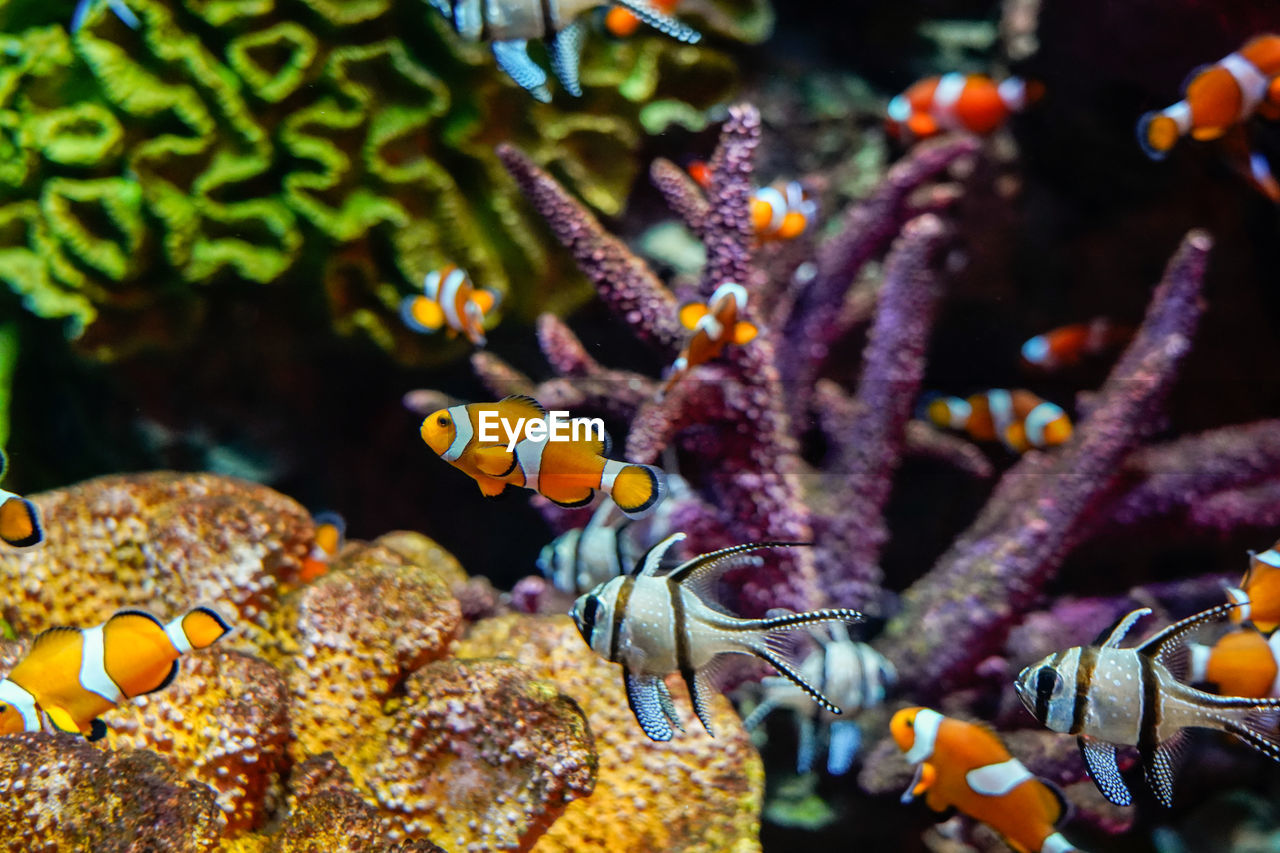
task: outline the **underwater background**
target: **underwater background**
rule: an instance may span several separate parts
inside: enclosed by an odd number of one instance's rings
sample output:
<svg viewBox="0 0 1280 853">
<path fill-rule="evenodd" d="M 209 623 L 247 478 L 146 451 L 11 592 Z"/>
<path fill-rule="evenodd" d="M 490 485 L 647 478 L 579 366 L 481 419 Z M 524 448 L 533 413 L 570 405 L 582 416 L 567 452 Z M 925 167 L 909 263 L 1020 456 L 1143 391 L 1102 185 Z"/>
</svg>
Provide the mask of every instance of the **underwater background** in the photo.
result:
<svg viewBox="0 0 1280 853">
<path fill-rule="evenodd" d="M 1242 586 L 1256 613 L 1223 613 L 1185 648 L 1278 696 L 1265 575 L 1280 529 L 1280 188 L 1280 56 L 1223 66 L 1258 95 L 1194 88 L 1198 73 L 1280 28 L 1280 5 L 1256 0 L 1007 0 L 1003 2 L 691 0 L 653 4 L 702 36 L 692 44 L 587 3 L 577 18 L 582 96 L 572 95 L 554 37 L 528 43 L 550 101 L 502 69 L 489 44 L 467 39 L 448 0 L 0 0 L 0 441 L 9 459 L 1 496 L 30 500 L 43 530 L 35 547 L 0 547 L 0 676 L 54 679 L 34 640 L 49 628 L 89 629 L 127 608 L 168 620 L 209 605 L 232 632 L 177 659 L 173 681 L 131 690 L 100 717 L 106 731 L 0 733 L 0 843 L 13 850 L 1008 850 L 1028 810 L 1003 798 L 1037 785 L 1036 827 L 1043 850 L 1273 850 L 1280 830 L 1280 772 L 1264 752 L 1208 730 L 1179 742 L 1171 809 L 1147 785 L 1148 743 L 1120 755 L 1133 806 L 1108 801 L 1071 735 L 1047 730 L 1013 684 L 1024 666 L 1095 638 L 1131 610 L 1152 609 L 1124 645 L 1228 600 L 1223 587 Z M 687 660 L 657 687 L 679 732 L 657 742 L 619 668 L 566 613 L 608 578 L 560 535 L 599 536 L 610 496 L 584 507 L 512 485 L 490 498 L 419 430 L 439 409 L 514 396 L 604 421 L 613 444 L 603 457 L 662 468 L 666 486 L 644 518 L 605 533 L 623 571 L 673 532 L 681 559 L 747 542 L 808 542 L 812 547 L 762 550 L 698 592 L 724 612 L 761 621 L 824 608 L 855 608 L 865 619 L 844 629 L 793 633 L 785 654 L 820 693 L 851 679 L 837 719 L 749 655 L 730 655 L 702 700 Z M 1028 771 L 1016 789 L 901 798 L 920 781 L 889 720 L 918 705 L 991 733 Z M 423 279 L 456 266 L 491 300 L 480 327 L 453 320 Z M 957 105 L 978 74 L 1025 86 L 975 120 Z M 723 283 L 742 285 L 726 344 L 703 359 L 693 340 L 718 335 L 722 293 Z M 942 76 L 954 102 L 906 104 L 909 86 Z M 1156 116 L 1194 123 L 1166 151 L 1152 147 Z M 1168 664 L 1179 680 L 1236 696 L 1204 671 Z M 1023 344 L 1056 331 L 1040 364 Z M 1218 648 L 1257 626 L 1258 647 Z M 974 760 L 936 747 L 931 767 Z"/>
</svg>

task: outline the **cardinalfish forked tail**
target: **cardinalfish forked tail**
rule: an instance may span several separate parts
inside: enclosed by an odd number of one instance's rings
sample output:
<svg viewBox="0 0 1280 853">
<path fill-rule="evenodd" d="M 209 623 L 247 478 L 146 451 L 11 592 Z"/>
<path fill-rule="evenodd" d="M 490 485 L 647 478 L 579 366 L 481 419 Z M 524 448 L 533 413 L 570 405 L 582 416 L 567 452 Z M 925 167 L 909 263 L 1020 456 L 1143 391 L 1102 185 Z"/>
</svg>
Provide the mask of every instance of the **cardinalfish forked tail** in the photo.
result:
<svg viewBox="0 0 1280 853">
<path fill-rule="evenodd" d="M 1017 77 L 1011 77 L 997 83 L 986 75 L 950 73 L 920 80 L 890 101 L 887 110 L 887 129 L 891 136 L 908 140 L 927 138 L 946 131 L 965 131 L 981 135 L 990 134 L 1003 125 L 1011 115 L 1021 111 L 1040 96 L 1042 88 L 1039 84 L 1027 82 Z"/>
<path fill-rule="evenodd" d="M 1065 443 L 1073 433 L 1071 421 L 1062 408 L 1025 390 L 997 389 L 963 398 L 936 395 L 925 399 L 924 416 L 936 426 L 965 431 L 976 441 L 998 441 L 1017 454 L 1032 448 L 1044 449 Z"/>
<path fill-rule="evenodd" d="M 682 351 L 670 368 L 661 393 L 665 395 L 693 368 L 718 357 L 729 343 L 747 344 L 757 336 L 758 328 L 742 318 L 747 305 L 747 290 L 741 285 L 730 281 L 720 285 L 705 304 L 695 302 L 684 305 L 679 311 L 679 321 L 691 334 Z"/>
<path fill-rule="evenodd" d="M 579 507 L 591 502 L 596 490 L 605 491 L 624 514 L 632 518 L 644 517 L 655 509 L 665 494 L 665 473 L 654 466 L 630 463 L 604 458 L 610 447 L 601 423 L 598 431 L 559 418 L 560 412 L 549 413 L 535 400 L 526 396 L 510 396 L 498 402 L 454 406 L 434 412 L 423 421 L 420 432 L 424 442 L 441 457 L 473 478 L 485 496 L 500 496 L 508 485 L 531 489 L 563 507 Z"/>
<path fill-rule="evenodd" d="M 498 65 L 515 82 L 540 101 L 549 102 L 551 98 L 546 72 L 528 56 L 529 39 L 547 39 L 547 49 L 553 71 L 567 92 L 576 97 L 582 95 L 579 73 L 582 46 L 587 32 L 583 14 L 595 8 L 615 5 L 624 8 L 644 23 L 677 40 L 691 44 L 700 41 L 700 34 L 659 9 L 647 0 L 493 0 L 429 0 L 430 4 L 448 20 L 460 37 L 471 42 L 489 42 Z"/>
<path fill-rule="evenodd" d="M 1014 684 L 1020 699 L 1037 720 L 1053 731 L 1078 735 L 1079 746 L 1092 779 L 1106 798 L 1120 807 L 1132 803 L 1132 794 L 1118 767 L 1116 745 L 1136 746 L 1149 788 L 1166 808 L 1172 806 L 1176 760 L 1187 728 L 1198 727 L 1228 732 L 1273 760 L 1280 761 L 1275 718 L 1280 709 L 1280 699 L 1219 696 L 1180 683 L 1168 667 L 1178 667 L 1185 657 L 1185 639 L 1194 629 L 1225 616 L 1236 604 L 1224 604 L 1177 622 L 1136 648 L 1121 649 L 1119 645 L 1130 628 L 1151 609 L 1143 608 L 1127 614 L 1090 646 L 1071 648 L 1047 657 L 1023 670 Z"/>
<path fill-rule="evenodd" d="M 1249 566 L 1238 587 L 1227 587 L 1227 600 L 1240 606 L 1231 610 L 1230 619 L 1236 623 L 1251 622 L 1264 633 L 1270 633 L 1280 626 L 1280 541 L 1262 553 L 1251 553 Z"/>
<path fill-rule="evenodd" d="M 1069 811 L 1060 792 L 1028 771 L 989 727 L 948 717 L 928 708 L 914 707 L 897 711 L 890 723 L 890 732 L 908 762 L 916 767 L 914 777 L 901 799 L 905 803 L 924 793 L 928 807 L 938 812 L 953 808 L 995 829 L 1015 850 L 1025 853 L 1065 853 L 1078 850 L 1056 830 Z"/>
<path fill-rule="evenodd" d="M 106 726 L 98 717 L 124 700 L 161 689 L 168 685 L 177 673 L 179 655 L 211 645 L 230 630 L 222 618 L 210 608 L 198 607 L 166 624 L 144 611 L 122 610 L 102 625 L 90 629 L 50 628 L 36 637 L 27 656 L 0 683 L 0 734 L 51 729 L 84 735 L 91 741 L 105 736 Z"/>
<path fill-rule="evenodd" d="M 34 547 L 43 543 L 45 535 L 39 511 L 33 502 L 16 494 L 0 488 L 0 540 L 13 547 L 22 548 Z M 8 468 L 7 456 L 0 450 L 0 480 Z"/>
<path fill-rule="evenodd" d="M 805 627 L 822 623 L 862 621 L 862 614 L 848 609 L 832 609 L 749 620 L 727 614 L 713 597 L 716 584 L 722 573 L 741 564 L 741 556 L 762 548 L 795 546 L 809 543 L 752 543 L 730 547 L 693 558 L 659 577 L 658 573 L 664 554 L 686 534 L 676 532 L 650 549 L 634 574 L 614 578 L 577 599 L 571 612 L 575 622 L 586 643 L 604 659 L 621 664 L 629 705 L 646 735 L 655 741 L 670 741 L 676 729 L 683 730 L 664 677 L 678 671 L 688 688 L 695 712 L 708 734 L 714 734 L 710 724 L 711 687 L 708 670 L 720 655 L 733 653 L 753 655 L 767 662 L 825 709 L 836 715 L 841 710 L 798 673 L 785 658 L 785 635 Z"/>
<path fill-rule="evenodd" d="M 407 328 L 422 334 L 431 334 L 444 329 L 450 338 L 462 333 L 478 348 L 486 344 L 485 327 L 501 300 L 500 294 L 495 291 L 476 288 L 465 271 L 453 265 L 426 274 L 422 293 L 404 297 L 401 304 L 401 317 Z"/>
</svg>

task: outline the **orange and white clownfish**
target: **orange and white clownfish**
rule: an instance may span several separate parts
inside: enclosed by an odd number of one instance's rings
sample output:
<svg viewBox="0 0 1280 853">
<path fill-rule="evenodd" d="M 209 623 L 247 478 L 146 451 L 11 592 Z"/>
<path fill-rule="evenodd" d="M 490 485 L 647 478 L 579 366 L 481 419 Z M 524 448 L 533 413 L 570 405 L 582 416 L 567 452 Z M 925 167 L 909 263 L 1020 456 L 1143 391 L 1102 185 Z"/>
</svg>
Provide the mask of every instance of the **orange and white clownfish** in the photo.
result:
<svg viewBox="0 0 1280 853">
<path fill-rule="evenodd" d="M 747 304 L 747 292 L 741 284 L 726 282 L 720 285 L 706 303 L 689 303 L 681 307 L 679 317 L 681 324 L 692 333 L 680 354 L 670 367 L 662 392 L 666 393 L 693 368 L 719 356 L 730 342 L 741 345 L 752 341 L 758 333 L 757 327 L 741 318 Z"/>
<path fill-rule="evenodd" d="M 423 293 L 405 297 L 401 304 L 401 318 L 411 330 L 428 335 L 445 327 L 450 338 L 461 332 L 476 346 L 485 346 L 485 322 L 500 303 L 500 295 L 494 291 L 476 288 L 465 271 L 454 265 L 448 265 L 440 270 L 428 273 L 424 280 Z"/>
<path fill-rule="evenodd" d="M 804 189 L 797 180 L 758 188 L 750 201 L 752 222 L 757 238 L 762 242 L 791 240 L 801 235 L 817 217 L 817 203 Z"/>
<path fill-rule="evenodd" d="M 625 38 L 632 36 L 639 29 L 640 21 L 633 13 L 622 6 L 615 5 L 605 14 L 605 26 L 609 33 L 616 37 Z M 669 15 L 674 12 L 681 0 L 649 0 L 650 4 L 662 13 Z"/>
<path fill-rule="evenodd" d="M 44 542 L 45 535 L 39 511 L 33 502 L 14 493 L 0 488 L 0 540 L 11 546 L 19 548 L 31 548 Z M 2 479 L 8 465 L 7 456 L 0 450 L 0 477 Z"/>
<path fill-rule="evenodd" d="M 1280 666 L 1277 662 L 1277 653 L 1280 649 L 1280 632 L 1274 633 L 1270 639 L 1253 627 L 1246 625 L 1239 629 L 1225 634 L 1212 646 L 1198 643 L 1188 643 L 1189 663 L 1188 682 L 1210 684 L 1215 692 L 1221 695 L 1255 698 L 1280 697 Z"/>
<path fill-rule="evenodd" d="M 1022 453 L 1032 447 L 1042 449 L 1060 445 L 1072 436 L 1072 423 L 1062 408 L 1025 390 L 995 389 L 964 399 L 939 395 L 928 402 L 925 411 L 929 420 L 938 426 L 966 431 L 974 439 L 980 441 L 999 441 L 1015 452 Z"/>
<path fill-rule="evenodd" d="M 315 531 L 312 547 L 303 561 L 298 579 L 303 583 L 307 583 L 320 577 L 327 573 L 330 565 L 343 545 L 345 538 L 345 521 L 338 513 L 326 512 L 314 516 Z"/>
<path fill-rule="evenodd" d="M 1230 620 L 1236 623 L 1251 622 L 1264 633 L 1270 633 L 1280 626 L 1280 549 L 1280 541 L 1262 553 L 1251 553 L 1249 566 L 1238 587 L 1227 587 L 1227 599 L 1238 606 L 1230 612 Z"/>
<path fill-rule="evenodd" d="M 954 719 L 927 708 L 915 707 L 898 711 L 890 722 L 891 734 L 908 762 L 916 767 L 915 776 L 902 798 L 905 803 L 924 793 L 927 805 L 938 812 L 952 807 L 996 830 L 1019 853 L 1064 853 L 1077 850 L 1056 828 L 1068 811 L 1060 792 L 1028 771 L 987 726 Z"/>
<path fill-rule="evenodd" d="M 991 133 L 1003 125 L 1011 114 L 1019 112 L 1039 97 L 1041 86 L 1015 77 L 1010 77 L 998 83 L 984 75 L 953 72 L 920 80 L 889 101 L 886 128 L 895 139 L 907 135 L 917 139 L 930 137 L 946 131 L 957 130 L 983 135 Z"/>
<path fill-rule="evenodd" d="M 177 672 L 179 655 L 209 646 L 231 630 L 219 614 L 207 607 L 198 607 L 166 624 L 145 611 L 121 610 L 100 626 L 86 629 L 63 627 L 48 629 L 36 637 L 26 657 L 0 683 L 0 734 L 51 729 L 84 735 L 91 741 L 105 736 L 106 726 L 98 717 L 124 700 L 167 687 Z"/>
<path fill-rule="evenodd" d="M 1216 62 L 1194 70 L 1183 87 L 1184 99 L 1162 110 L 1147 112 L 1137 122 L 1138 139 L 1145 153 L 1153 159 L 1163 159 L 1182 136 L 1188 135 L 1197 140 L 1215 140 L 1257 113 L 1269 119 L 1280 118 L 1280 35 L 1265 34 L 1253 38 L 1239 50 Z"/>
<path fill-rule="evenodd" d="M 609 449 L 607 437 L 573 436 L 566 421 L 551 422 L 543 406 L 528 396 L 509 396 L 496 403 L 458 405 L 434 412 L 423 421 L 420 432 L 425 443 L 441 457 L 476 480 L 482 493 L 491 497 L 501 494 L 509 484 L 533 490 L 561 506 L 582 507 L 591 501 L 597 489 L 607 492 L 621 511 L 630 518 L 644 517 L 655 509 L 665 494 L 665 473 L 655 466 L 629 463 L 604 458 Z"/>
<path fill-rule="evenodd" d="M 1119 326 L 1107 318 L 1099 317 L 1087 322 L 1066 325 L 1029 338 L 1021 347 L 1021 356 L 1025 365 L 1042 370 L 1052 370 L 1077 364 L 1087 357 L 1101 353 L 1112 347 L 1128 341 L 1134 332 L 1131 328 Z"/>
</svg>

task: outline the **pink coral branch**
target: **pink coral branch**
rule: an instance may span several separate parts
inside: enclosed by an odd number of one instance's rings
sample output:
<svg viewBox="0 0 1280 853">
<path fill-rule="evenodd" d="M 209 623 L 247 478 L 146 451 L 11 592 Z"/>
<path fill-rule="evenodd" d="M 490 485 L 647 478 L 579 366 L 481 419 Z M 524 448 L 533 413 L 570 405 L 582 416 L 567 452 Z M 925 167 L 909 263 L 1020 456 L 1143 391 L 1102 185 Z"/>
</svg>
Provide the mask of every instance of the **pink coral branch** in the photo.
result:
<svg viewBox="0 0 1280 853">
<path fill-rule="evenodd" d="M 689 229 L 701 237 L 704 231 L 711 207 L 698 184 L 682 169 L 674 163 L 664 158 L 658 158 L 652 164 L 650 170 L 651 181 L 663 196 L 669 206 L 680 218 Z"/>
<path fill-rule="evenodd" d="M 711 204 L 702 235 L 708 253 L 701 288 L 704 296 L 708 296 L 723 282 L 733 282 L 748 285 L 754 275 L 751 265 L 755 236 L 750 210 L 750 202 L 755 188 L 752 180 L 754 153 L 760 142 L 761 124 L 759 112 L 754 106 L 744 104 L 730 107 L 728 120 L 721 130 L 720 140 L 710 165 L 711 183 L 708 194 Z"/>
</svg>

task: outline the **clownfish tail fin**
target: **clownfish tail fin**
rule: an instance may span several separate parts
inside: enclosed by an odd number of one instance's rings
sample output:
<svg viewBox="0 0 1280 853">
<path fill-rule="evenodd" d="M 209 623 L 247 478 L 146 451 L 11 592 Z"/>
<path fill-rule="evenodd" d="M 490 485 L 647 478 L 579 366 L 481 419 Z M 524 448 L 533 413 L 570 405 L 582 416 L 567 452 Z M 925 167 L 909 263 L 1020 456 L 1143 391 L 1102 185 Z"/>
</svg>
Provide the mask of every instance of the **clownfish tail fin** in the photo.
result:
<svg viewBox="0 0 1280 853">
<path fill-rule="evenodd" d="M 0 490 L 0 539 L 11 546 L 19 548 L 30 548 L 40 544 L 46 539 L 39 511 L 35 504 L 28 499 Z"/>
<path fill-rule="evenodd" d="M 606 490 L 623 514 L 630 518 L 641 518 L 652 512 L 662 500 L 667 490 L 665 472 L 655 466 L 620 463 L 611 460 L 606 463 L 605 478 L 613 477 Z"/>
<path fill-rule="evenodd" d="M 1182 134 L 1175 118 L 1169 114 L 1169 110 L 1147 112 L 1140 117 L 1137 124 L 1137 139 L 1143 151 L 1150 159 L 1159 161 L 1164 159 Z"/>
<path fill-rule="evenodd" d="M 176 642 L 177 636 L 183 637 L 189 649 L 202 649 L 211 645 L 231 630 L 230 625 L 215 611 L 208 607 L 201 606 L 193 609 L 183 616 L 177 618 L 164 627 L 167 633 L 175 640 L 175 645 L 183 652 L 182 643 Z"/>
</svg>

